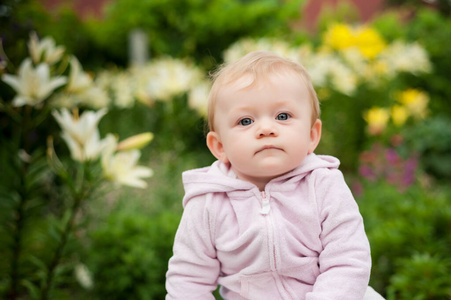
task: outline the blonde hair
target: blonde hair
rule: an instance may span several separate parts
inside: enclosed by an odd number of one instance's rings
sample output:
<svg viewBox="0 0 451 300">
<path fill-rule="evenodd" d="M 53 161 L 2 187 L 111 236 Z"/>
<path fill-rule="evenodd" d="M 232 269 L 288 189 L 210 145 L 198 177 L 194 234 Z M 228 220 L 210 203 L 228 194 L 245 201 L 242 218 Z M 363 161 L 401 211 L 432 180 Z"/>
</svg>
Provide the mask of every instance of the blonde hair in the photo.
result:
<svg viewBox="0 0 451 300">
<path fill-rule="evenodd" d="M 208 126 L 210 131 L 214 131 L 214 112 L 218 94 L 221 88 L 236 81 L 245 75 L 251 75 L 253 79 L 249 86 L 259 83 L 263 79 L 267 79 L 270 75 L 284 73 L 282 72 L 293 71 L 301 77 L 308 89 L 312 107 L 312 126 L 319 117 L 320 111 L 319 102 L 310 77 L 305 68 L 300 64 L 267 51 L 254 51 L 231 63 L 222 65 L 214 72 L 211 75 L 213 82 L 208 99 Z"/>
</svg>

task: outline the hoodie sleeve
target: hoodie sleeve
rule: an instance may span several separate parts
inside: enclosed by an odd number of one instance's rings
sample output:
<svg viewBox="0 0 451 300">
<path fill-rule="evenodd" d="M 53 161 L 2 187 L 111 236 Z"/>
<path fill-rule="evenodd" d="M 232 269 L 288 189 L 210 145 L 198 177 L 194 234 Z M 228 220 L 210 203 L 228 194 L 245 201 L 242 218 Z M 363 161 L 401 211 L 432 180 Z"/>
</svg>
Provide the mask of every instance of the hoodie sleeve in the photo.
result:
<svg viewBox="0 0 451 300">
<path fill-rule="evenodd" d="M 173 256 L 169 261 L 169 267 L 166 277 L 166 285 L 167 293 L 166 300 L 173 299 L 214 299 L 212 293 L 217 287 L 217 279 L 219 275 L 220 265 L 216 257 L 216 252 L 211 237 L 212 219 L 210 214 L 205 205 L 207 196 L 199 196 L 192 199 L 186 204 L 180 224 L 175 238 L 173 250 Z"/>
<path fill-rule="evenodd" d="M 320 273 L 314 285 L 312 292 L 307 294 L 306 300 L 330 299 L 362 300 L 369 282 L 371 266 L 371 260 L 369 243 L 364 230 L 363 220 L 359 212 L 357 204 L 344 180 L 342 173 L 338 170 L 321 169 L 314 171 L 315 180 L 314 180 L 318 210 L 322 231 L 320 237 L 323 249 L 319 256 Z"/>
</svg>

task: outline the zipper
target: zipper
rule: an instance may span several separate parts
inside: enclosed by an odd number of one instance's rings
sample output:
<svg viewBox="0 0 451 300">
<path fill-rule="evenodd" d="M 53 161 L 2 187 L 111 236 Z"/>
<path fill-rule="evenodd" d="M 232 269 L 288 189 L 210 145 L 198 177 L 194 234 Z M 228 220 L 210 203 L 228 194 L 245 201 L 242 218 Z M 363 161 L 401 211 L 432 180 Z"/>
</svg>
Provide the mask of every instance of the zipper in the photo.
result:
<svg viewBox="0 0 451 300">
<path fill-rule="evenodd" d="M 274 225 L 271 216 L 269 216 L 265 218 L 266 220 L 267 231 L 268 243 L 269 248 L 268 249 L 268 253 L 270 253 L 270 257 L 271 267 L 272 271 L 277 269 L 276 258 L 276 251 L 274 241 L 275 243 L 275 238 Z M 266 217 L 269 213 L 271 208 L 270 204 L 269 199 L 266 194 L 265 191 L 261 191 L 262 209 L 261 207 L 260 213 Z"/>
<path fill-rule="evenodd" d="M 262 203 L 262 207 L 260 211 L 261 214 L 263 215 L 267 215 L 270 211 L 270 204 L 269 199 L 267 199 L 265 191 L 261 191 Z"/>
<path fill-rule="evenodd" d="M 266 194 L 265 191 L 261 191 L 262 209 L 261 207 L 260 213 L 265 216 L 265 221 L 267 229 L 267 234 L 268 248 L 270 268 L 273 272 L 277 272 L 278 266 L 276 250 L 275 239 L 275 234 L 274 221 L 271 215 L 267 216 L 269 213 L 271 208 L 270 204 L 269 199 Z M 274 275 L 278 277 L 278 283 L 279 281 L 278 287 L 284 295 L 290 299 L 293 299 L 291 295 L 288 291 L 282 279 L 279 275 Z"/>
</svg>

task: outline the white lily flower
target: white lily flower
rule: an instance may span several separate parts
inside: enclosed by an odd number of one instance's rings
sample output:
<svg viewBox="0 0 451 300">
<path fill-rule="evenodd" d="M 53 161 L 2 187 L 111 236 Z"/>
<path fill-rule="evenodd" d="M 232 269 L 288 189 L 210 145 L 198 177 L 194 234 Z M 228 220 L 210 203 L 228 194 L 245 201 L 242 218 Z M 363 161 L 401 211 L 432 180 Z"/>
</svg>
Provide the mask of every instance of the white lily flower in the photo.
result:
<svg viewBox="0 0 451 300">
<path fill-rule="evenodd" d="M 140 150 L 130 150 L 132 151 L 119 152 L 112 156 L 107 165 L 104 165 L 104 171 L 107 177 L 113 181 L 123 185 L 139 188 L 143 188 L 147 187 L 147 183 L 141 179 L 153 176 L 153 171 L 149 168 L 141 166 L 136 165 L 139 159 L 140 155 Z"/>
<path fill-rule="evenodd" d="M 151 98 L 160 100 L 161 101 L 169 101 L 175 96 L 189 91 L 190 87 L 202 78 L 202 72 L 191 64 L 182 60 L 170 58 L 161 58 L 151 62 L 149 65 L 142 68 L 142 75 L 147 79 L 146 88 L 146 92 Z"/>
<path fill-rule="evenodd" d="M 135 103 L 134 92 L 134 84 L 131 77 L 128 73 L 117 73 L 113 80 L 111 88 L 114 95 L 114 102 L 117 107 L 122 108 L 128 108 L 132 107 Z"/>
<path fill-rule="evenodd" d="M 389 67 L 389 71 L 394 74 L 401 72 L 409 72 L 415 75 L 418 74 L 431 72 L 432 66 L 430 62 L 429 57 L 425 49 L 417 43 L 408 44 L 404 42 L 400 41 L 394 41 L 381 55 L 381 59 L 385 61 L 387 66 Z"/>
<path fill-rule="evenodd" d="M 139 150 L 135 149 L 127 151 L 122 151 L 116 152 L 117 146 L 117 139 L 110 133 L 105 139 L 107 144 L 102 154 L 102 165 L 105 176 L 112 181 L 120 184 L 138 188 L 143 188 L 147 187 L 147 183 L 141 178 L 147 178 L 153 176 L 153 170 L 147 167 L 137 166 L 137 163 L 141 154 Z"/>
<path fill-rule="evenodd" d="M 188 103 L 190 107 L 194 109 L 202 116 L 207 116 L 207 110 L 208 96 L 211 85 L 208 81 L 204 81 L 199 84 L 193 87 L 190 91 L 188 95 Z"/>
<path fill-rule="evenodd" d="M 68 146 L 71 153 L 72 159 L 83 162 L 83 161 L 94 160 L 98 158 L 104 149 L 106 145 L 105 141 L 100 139 L 100 135 L 98 130 L 95 130 L 87 140 L 82 145 L 76 140 L 67 132 L 63 132 L 62 136 Z"/>
<path fill-rule="evenodd" d="M 88 289 L 88 290 L 93 288 L 94 284 L 93 278 L 92 274 L 86 265 L 80 263 L 76 265 L 74 270 L 75 276 L 76 279 L 83 288 Z"/>
<path fill-rule="evenodd" d="M 99 109 L 104 108 L 109 106 L 111 101 L 106 91 L 102 88 L 93 84 L 92 86 L 77 96 L 79 96 L 80 103 L 94 109 Z"/>
<path fill-rule="evenodd" d="M 52 107 L 59 108 L 72 108 L 80 106 L 88 107 L 96 110 L 110 106 L 110 99 L 107 93 L 104 89 L 93 84 L 93 85 L 84 91 L 76 94 L 72 93 L 65 92 L 59 93 L 52 97 L 50 104 Z"/>
<path fill-rule="evenodd" d="M 31 59 L 27 58 L 22 63 L 19 69 L 18 76 L 7 74 L 2 75 L 2 80 L 8 84 L 14 89 L 16 90 L 17 94 L 12 103 L 15 106 L 29 105 L 34 106 L 39 104 L 45 100 L 55 89 L 65 84 L 68 80 L 63 76 L 59 76 L 55 78 L 50 78 L 50 70 L 48 64 L 42 63 L 37 66 L 36 69 L 33 68 Z"/>
<path fill-rule="evenodd" d="M 68 109 L 62 109 L 60 114 L 57 110 L 51 112 L 63 130 L 62 136 L 69 148 L 73 159 L 79 161 L 94 160 L 99 157 L 102 151 L 107 147 L 107 140 L 101 140 L 100 137 L 97 126 L 101 118 L 105 115 L 107 111 L 106 109 L 102 109 L 96 112 L 90 111 L 85 111 L 79 118 L 69 113 Z"/>
<path fill-rule="evenodd" d="M 344 94 L 349 95 L 353 95 L 357 88 L 358 79 L 356 75 L 352 70 L 342 63 L 337 60 L 329 66 L 329 74 L 331 78 L 331 82 L 333 87 L 338 91 Z"/>
<path fill-rule="evenodd" d="M 83 91 L 89 88 L 92 84 L 92 78 L 85 72 L 83 70 L 82 66 L 76 57 L 72 56 L 70 59 L 70 71 L 68 84 L 67 88 L 68 92 L 73 93 L 78 93 Z"/>
<path fill-rule="evenodd" d="M 229 48 L 225 50 L 223 55 L 226 62 L 234 61 L 239 58 L 253 51 L 259 50 L 270 51 L 282 56 L 295 60 L 297 59 L 296 49 L 292 47 L 289 43 L 281 40 L 264 38 L 256 39 L 248 38 L 244 38 L 232 44 Z"/>
<path fill-rule="evenodd" d="M 65 48 L 62 46 L 56 46 L 55 42 L 52 37 L 47 37 L 39 41 L 38 35 L 34 32 L 30 34 L 30 40 L 28 44 L 30 55 L 32 58 L 34 63 L 36 64 L 40 62 L 42 58 L 44 63 L 52 64 L 60 60 L 64 54 Z"/>
</svg>

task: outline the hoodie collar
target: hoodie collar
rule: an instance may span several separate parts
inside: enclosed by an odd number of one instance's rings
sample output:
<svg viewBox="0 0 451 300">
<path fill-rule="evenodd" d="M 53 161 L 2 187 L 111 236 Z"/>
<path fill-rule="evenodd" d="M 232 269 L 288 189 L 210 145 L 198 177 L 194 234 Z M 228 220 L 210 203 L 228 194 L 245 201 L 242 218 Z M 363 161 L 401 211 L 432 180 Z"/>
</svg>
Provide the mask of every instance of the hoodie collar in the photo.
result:
<svg viewBox="0 0 451 300">
<path fill-rule="evenodd" d="M 183 207 L 191 198 L 209 193 L 222 192 L 228 193 L 234 191 L 239 191 L 243 192 L 247 191 L 256 190 L 251 192 L 258 192 L 257 187 L 252 183 L 238 179 L 236 175 L 228 164 L 225 164 L 219 161 L 215 161 L 210 167 L 208 167 L 187 171 L 182 174 L 185 191 L 185 196 L 183 200 Z M 339 165 L 339 161 L 336 157 L 322 155 L 310 154 L 304 160 L 297 168 L 270 181 L 267 185 L 266 190 L 276 188 L 284 183 L 283 188 L 288 190 L 313 170 L 320 168 L 336 169 Z"/>
</svg>

